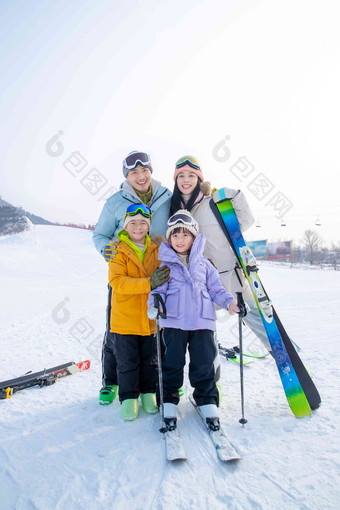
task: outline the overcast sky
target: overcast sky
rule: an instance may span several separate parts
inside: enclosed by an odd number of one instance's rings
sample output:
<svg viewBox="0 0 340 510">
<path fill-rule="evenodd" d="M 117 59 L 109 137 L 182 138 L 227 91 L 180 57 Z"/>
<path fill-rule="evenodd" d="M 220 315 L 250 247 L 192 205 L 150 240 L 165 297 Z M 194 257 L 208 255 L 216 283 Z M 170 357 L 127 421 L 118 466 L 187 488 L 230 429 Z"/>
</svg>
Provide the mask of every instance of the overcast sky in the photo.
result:
<svg viewBox="0 0 340 510">
<path fill-rule="evenodd" d="M 105 200 L 123 181 L 122 160 L 129 151 L 137 149 L 149 152 L 153 160 L 154 176 L 172 190 L 174 163 L 183 154 L 194 154 L 201 162 L 205 179 L 211 181 L 214 187 L 226 186 L 243 189 L 261 227 L 252 226 L 247 239 L 300 239 L 307 228 L 317 229 L 326 242 L 340 242 L 339 156 L 340 82 L 340 6 L 338 0 L 201 0 L 81 0 L 31 1 L 1 0 L 0 4 L 1 58 L 0 105 L 0 161 L 2 198 L 50 220 L 96 223 Z M 280 227 L 282 215 L 287 226 Z M 318 217 L 321 227 L 314 226 Z"/>
</svg>

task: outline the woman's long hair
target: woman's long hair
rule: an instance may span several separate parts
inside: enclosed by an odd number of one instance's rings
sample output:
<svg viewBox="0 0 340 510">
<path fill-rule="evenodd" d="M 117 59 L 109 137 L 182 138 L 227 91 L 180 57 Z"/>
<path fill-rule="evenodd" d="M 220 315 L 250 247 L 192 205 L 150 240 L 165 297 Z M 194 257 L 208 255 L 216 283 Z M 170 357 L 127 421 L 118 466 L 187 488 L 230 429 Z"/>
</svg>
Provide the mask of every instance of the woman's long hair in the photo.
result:
<svg viewBox="0 0 340 510">
<path fill-rule="evenodd" d="M 170 215 L 172 215 L 182 208 L 181 205 L 183 203 L 182 198 L 182 194 L 179 189 L 177 183 L 177 178 L 174 187 L 173 194 L 171 200 L 170 211 Z M 201 180 L 199 177 L 198 180 L 196 187 L 195 187 L 189 200 L 185 207 L 186 210 L 190 212 L 198 196 L 200 191 Z"/>
</svg>

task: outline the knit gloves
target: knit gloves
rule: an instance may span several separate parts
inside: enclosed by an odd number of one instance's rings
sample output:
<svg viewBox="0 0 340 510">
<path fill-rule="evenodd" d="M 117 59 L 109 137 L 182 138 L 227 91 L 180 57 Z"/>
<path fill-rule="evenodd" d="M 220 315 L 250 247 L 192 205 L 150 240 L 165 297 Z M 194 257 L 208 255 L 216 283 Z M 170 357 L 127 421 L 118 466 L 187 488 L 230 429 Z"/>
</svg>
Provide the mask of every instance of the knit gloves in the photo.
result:
<svg viewBox="0 0 340 510">
<path fill-rule="evenodd" d="M 165 265 L 157 268 L 150 277 L 150 282 L 151 290 L 152 290 L 166 282 L 169 278 L 170 269 L 166 266 Z"/>
</svg>

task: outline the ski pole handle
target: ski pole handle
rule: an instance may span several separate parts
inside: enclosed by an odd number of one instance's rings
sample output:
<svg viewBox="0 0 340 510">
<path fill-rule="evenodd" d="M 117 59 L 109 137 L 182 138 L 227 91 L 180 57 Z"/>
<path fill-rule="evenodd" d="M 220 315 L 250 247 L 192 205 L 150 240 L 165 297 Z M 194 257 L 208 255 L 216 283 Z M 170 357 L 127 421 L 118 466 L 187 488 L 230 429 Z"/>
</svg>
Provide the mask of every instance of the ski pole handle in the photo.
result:
<svg viewBox="0 0 340 510">
<path fill-rule="evenodd" d="M 157 308 L 159 316 L 164 319 L 168 318 L 167 317 L 166 309 L 164 301 L 160 294 L 156 293 L 153 294 L 154 300 L 154 304 L 155 308 Z M 162 313 L 160 310 L 160 304 L 162 308 Z"/>
<path fill-rule="evenodd" d="M 236 292 L 237 300 L 237 305 L 240 310 L 239 315 L 239 316 L 244 317 L 247 315 L 247 310 L 246 305 L 243 298 L 243 294 L 240 292 Z"/>
</svg>

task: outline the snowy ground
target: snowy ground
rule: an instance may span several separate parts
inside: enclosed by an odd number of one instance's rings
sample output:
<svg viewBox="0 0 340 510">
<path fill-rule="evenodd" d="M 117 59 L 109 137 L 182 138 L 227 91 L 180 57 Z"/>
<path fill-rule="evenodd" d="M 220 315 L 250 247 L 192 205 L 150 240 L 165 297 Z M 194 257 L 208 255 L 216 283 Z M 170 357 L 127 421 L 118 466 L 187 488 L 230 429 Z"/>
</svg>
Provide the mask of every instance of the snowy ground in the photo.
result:
<svg viewBox="0 0 340 510">
<path fill-rule="evenodd" d="M 92 365 L 89 371 L 66 378 L 47 388 L 32 388 L 13 395 L 11 399 L 0 401 L 0 508 L 4 510 L 39 510 L 73 508 L 126 510 L 253 509 L 336 509 L 340 507 L 339 471 L 340 467 L 339 442 L 339 342 L 340 320 L 339 305 L 340 271 L 313 271 L 261 263 L 261 277 L 288 332 L 302 348 L 302 357 L 312 372 L 322 397 L 322 406 L 309 418 L 298 420 L 292 415 L 285 398 L 274 362 L 267 358 L 255 361 L 245 369 L 245 412 L 248 423 L 243 429 L 240 424 L 239 367 L 228 360 L 221 359 L 223 398 L 221 416 L 230 439 L 244 458 L 236 464 L 226 465 L 219 462 L 197 414 L 188 401 L 190 389 L 187 380 L 184 386 L 186 393 L 179 406 L 179 427 L 189 459 L 186 463 L 170 464 L 165 460 L 165 447 L 159 430 L 160 416 L 145 416 L 142 410 L 135 423 L 122 422 L 118 401 L 107 407 L 98 406 L 98 391 L 100 387 L 100 349 L 105 320 L 107 266 L 92 246 L 91 232 L 62 227 L 40 226 L 31 231 L 0 240 L 1 287 L 0 292 L 1 318 L 0 380 L 9 379 L 30 370 L 36 371 L 72 360 L 91 359 Z M 218 323 L 219 339 L 227 347 L 237 344 L 236 318 Z M 245 330 L 245 348 L 261 350 L 261 345 Z"/>
</svg>

